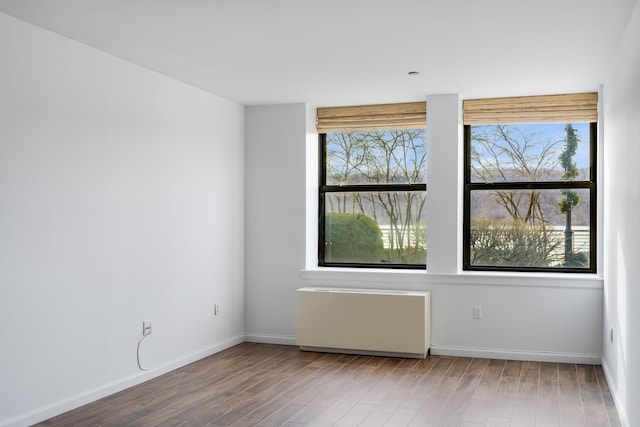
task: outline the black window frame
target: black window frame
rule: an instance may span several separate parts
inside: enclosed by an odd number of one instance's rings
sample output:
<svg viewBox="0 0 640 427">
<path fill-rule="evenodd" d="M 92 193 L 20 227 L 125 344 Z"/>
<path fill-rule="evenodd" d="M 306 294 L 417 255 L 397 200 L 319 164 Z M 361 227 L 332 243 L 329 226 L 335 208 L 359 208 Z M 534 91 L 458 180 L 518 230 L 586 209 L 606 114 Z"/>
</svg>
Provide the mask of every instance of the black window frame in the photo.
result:
<svg viewBox="0 0 640 427">
<path fill-rule="evenodd" d="M 537 272 L 560 273 L 597 273 L 597 187 L 596 183 L 597 175 L 597 122 L 589 122 L 590 145 L 589 150 L 590 158 L 589 162 L 590 170 L 588 180 L 564 181 L 543 181 L 497 182 L 475 183 L 471 182 L 471 124 L 464 125 L 464 167 L 463 214 L 463 271 L 513 272 Z M 471 235 L 471 193 L 475 190 L 544 190 L 546 189 L 556 190 L 571 189 L 588 189 L 590 193 L 590 216 L 589 264 L 589 268 L 571 267 L 533 267 L 511 266 L 488 266 L 470 265 L 471 249 L 470 241 Z M 492 125 L 497 123 L 486 123 Z"/>
<path fill-rule="evenodd" d="M 370 184 L 356 184 L 334 185 L 327 185 L 326 163 L 327 145 L 327 133 L 319 133 L 319 173 L 318 224 L 318 266 L 323 267 L 360 268 L 385 269 L 401 269 L 426 270 L 426 256 L 423 264 L 412 264 L 390 263 L 386 264 L 376 263 L 346 263 L 328 262 L 324 261 L 325 245 L 325 195 L 331 193 L 375 192 L 422 191 L 427 192 L 427 183 Z"/>
</svg>

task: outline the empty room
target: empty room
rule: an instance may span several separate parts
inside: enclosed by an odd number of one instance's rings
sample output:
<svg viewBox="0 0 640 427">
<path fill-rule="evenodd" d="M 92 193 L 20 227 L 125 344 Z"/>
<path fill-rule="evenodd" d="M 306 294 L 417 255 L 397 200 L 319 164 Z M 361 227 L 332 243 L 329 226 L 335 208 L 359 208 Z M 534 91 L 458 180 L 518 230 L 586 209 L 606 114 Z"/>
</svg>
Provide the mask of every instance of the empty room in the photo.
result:
<svg viewBox="0 0 640 427">
<path fill-rule="evenodd" d="M 40 425 L 343 426 L 640 426 L 640 310 L 640 168 L 640 3 L 636 0 L 450 0 L 344 1 L 256 0 L 185 0 L 91 1 L 0 0 L 0 427 Z"/>
</svg>

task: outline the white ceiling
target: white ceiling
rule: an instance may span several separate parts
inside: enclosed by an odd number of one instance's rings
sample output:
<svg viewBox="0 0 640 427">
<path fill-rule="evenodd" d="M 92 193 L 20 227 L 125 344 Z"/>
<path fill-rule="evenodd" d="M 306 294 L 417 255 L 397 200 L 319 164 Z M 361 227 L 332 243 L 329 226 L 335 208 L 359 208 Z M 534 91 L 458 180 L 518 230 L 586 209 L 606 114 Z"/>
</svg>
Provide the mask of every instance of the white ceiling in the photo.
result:
<svg viewBox="0 0 640 427">
<path fill-rule="evenodd" d="M 423 100 L 427 94 L 460 93 L 467 97 L 507 96 L 592 91 L 598 89 L 637 0 L 231 0 L 0 0 L 0 11 L 244 105 L 304 102 L 318 106 L 359 104 Z M 420 71 L 419 76 L 408 76 L 408 71 Z"/>
</svg>

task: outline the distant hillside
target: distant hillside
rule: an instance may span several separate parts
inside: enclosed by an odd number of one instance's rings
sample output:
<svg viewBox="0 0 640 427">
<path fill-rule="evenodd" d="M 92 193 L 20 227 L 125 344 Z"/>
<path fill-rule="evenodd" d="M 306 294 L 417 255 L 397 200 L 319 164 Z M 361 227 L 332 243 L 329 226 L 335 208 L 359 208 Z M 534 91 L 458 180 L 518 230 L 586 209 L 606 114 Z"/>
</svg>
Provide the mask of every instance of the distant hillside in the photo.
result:
<svg viewBox="0 0 640 427">
<path fill-rule="evenodd" d="M 487 191 L 479 192 L 475 191 L 472 195 L 471 202 L 471 211 L 473 218 L 503 219 L 510 217 L 505 208 L 497 202 L 497 196 L 491 192 Z M 545 217 L 544 219 L 550 224 L 556 226 L 561 226 L 565 225 L 565 214 L 560 212 L 558 207 L 558 203 L 562 198 L 559 190 L 543 190 L 540 195 L 539 202 Z M 572 224 L 576 226 L 588 226 L 590 213 L 589 204 L 588 191 L 582 189 L 579 193 L 580 197 L 580 202 L 572 211 Z M 522 198 L 527 202 L 521 204 L 520 212 L 524 212 L 525 206 L 528 205 L 528 196 Z"/>
</svg>

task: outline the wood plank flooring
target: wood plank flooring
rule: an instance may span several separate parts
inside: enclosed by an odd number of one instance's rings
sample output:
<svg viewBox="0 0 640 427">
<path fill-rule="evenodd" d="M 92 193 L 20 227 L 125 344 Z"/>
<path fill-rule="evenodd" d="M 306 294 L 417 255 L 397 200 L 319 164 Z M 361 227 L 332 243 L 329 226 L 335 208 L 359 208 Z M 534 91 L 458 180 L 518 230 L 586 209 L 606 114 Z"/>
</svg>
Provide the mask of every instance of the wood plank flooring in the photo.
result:
<svg viewBox="0 0 640 427">
<path fill-rule="evenodd" d="M 431 356 L 423 360 L 302 352 L 296 347 L 249 343 L 244 343 L 160 377 L 43 422 L 42 426 L 389 426 L 487 426 L 621 426 L 602 370 L 599 366 Z"/>
</svg>

